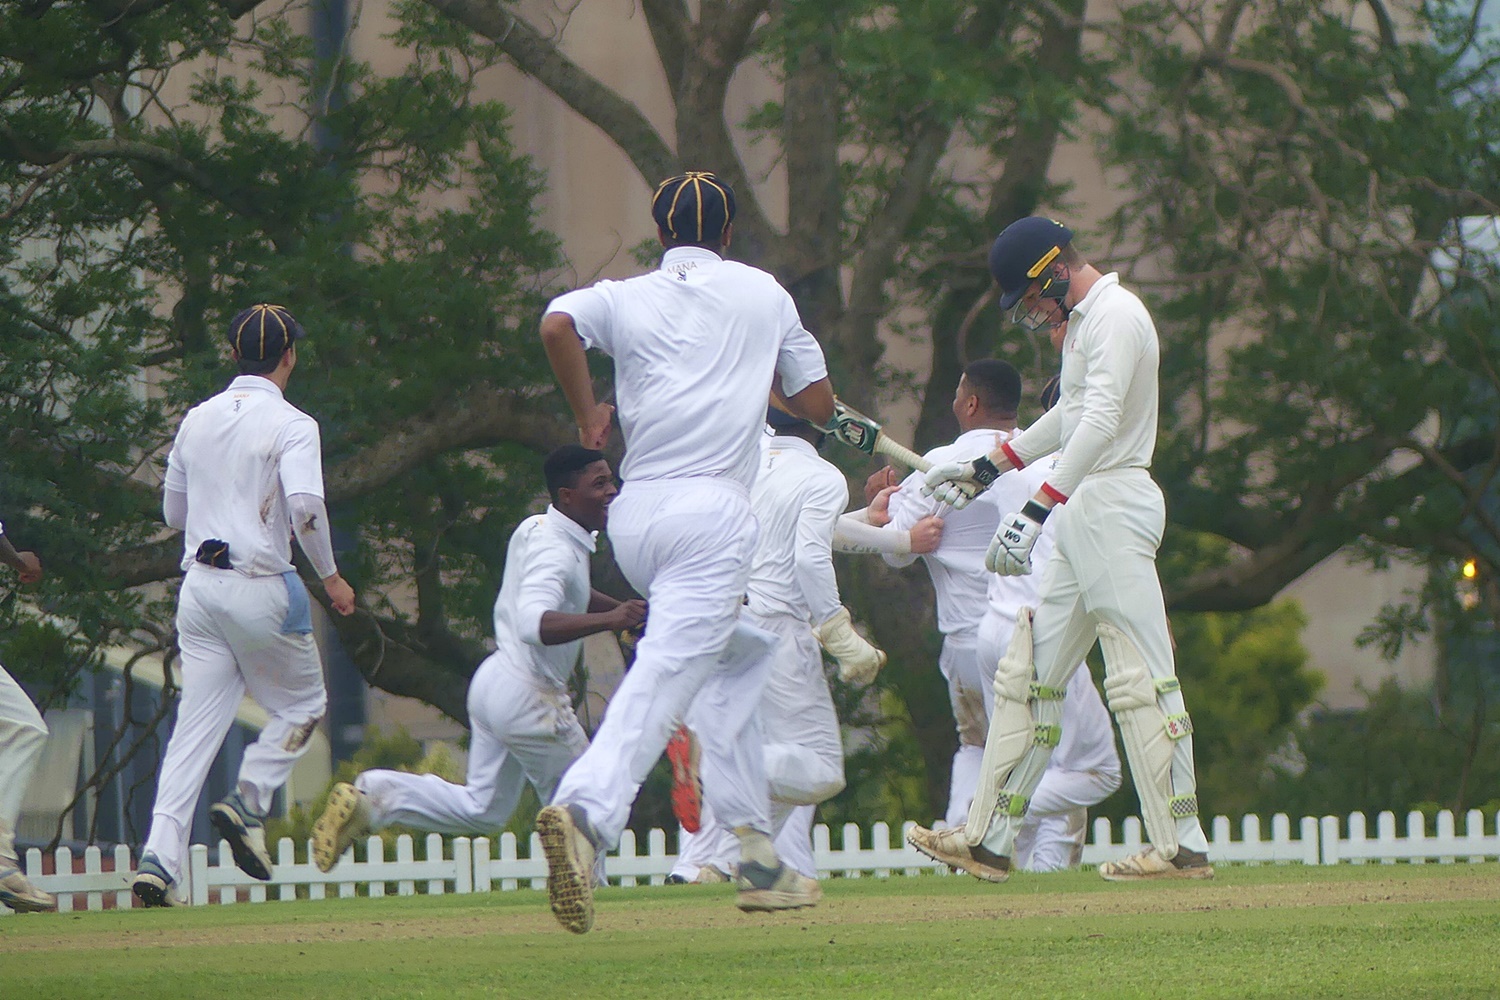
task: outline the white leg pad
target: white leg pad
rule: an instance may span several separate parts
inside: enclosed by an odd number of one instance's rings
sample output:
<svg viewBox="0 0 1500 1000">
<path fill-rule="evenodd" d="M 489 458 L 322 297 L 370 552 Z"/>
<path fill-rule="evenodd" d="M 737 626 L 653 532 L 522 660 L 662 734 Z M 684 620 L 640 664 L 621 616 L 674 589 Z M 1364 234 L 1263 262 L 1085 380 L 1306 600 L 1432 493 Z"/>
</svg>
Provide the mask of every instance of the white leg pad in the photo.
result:
<svg viewBox="0 0 1500 1000">
<path fill-rule="evenodd" d="M 1175 679 L 1154 680 L 1140 651 L 1129 637 L 1110 624 L 1099 624 L 1097 632 L 1105 662 L 1105 691 L 1108 704 L 1118 723 L 1141 806 L 1148 839 L 1161 857 L 1169 860 L 1177 854 L 1177 820 L 1197 814 L 1196 795 L 1173 796 L 1172 765 L 1175 742 L 1191 732 L 1191 724 L 1186 714 L 1168 716 L 1159 705 L 1159 693 L 1177 688 Z"/>
<path fill-rule="evenodd" d="M 981 843 L 999 805 L 1004 785 L 1011 772 L 1033 743 L 1034 727 L 1029 699 L 1034 670 L 1033 662 L 1032 609 L 1022 608 L 1018 613 L 1015 628 L 1005 655 L 999 660 L 993 682 L 994 702 L 981 764 L 978 782 L 965 827 L 965 839 L 971 846 Z"/>
</svg>

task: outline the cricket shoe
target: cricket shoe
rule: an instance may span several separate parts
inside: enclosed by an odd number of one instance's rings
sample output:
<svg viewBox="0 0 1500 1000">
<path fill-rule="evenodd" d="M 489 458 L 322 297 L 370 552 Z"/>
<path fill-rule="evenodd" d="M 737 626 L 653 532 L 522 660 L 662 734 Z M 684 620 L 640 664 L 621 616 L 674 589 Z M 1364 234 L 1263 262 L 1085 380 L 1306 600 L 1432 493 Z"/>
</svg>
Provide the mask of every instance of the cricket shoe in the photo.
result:
<svg viewBox="0 0 1500 1000">
<path fill-rule="evenodd" d="M 949 866 L 953 870 L 966 872 L 981 880 L 997 883 L 1007 882 L 1010 872 L 1010 861 L 1008 857 L 994 853 L 980 845 L 968 845 L 963 826 L 935 830 L 915 826 L 907 835 L 907 843 L 926 856 Z"/>
<path fill-rule="evenodd" d="M 1214 878 L 1214 869 L 1208 862 L 1206 853 L 1180 848 L 1171 860 L 1162 858 L 1153 846 L 1148 846 L 1145 850 L 1121 860 L 1103 863 L 1098 866 L 1099 874 L 1107 881 L 1133 881 L 1183 879 L 1207 880 Z"/>
<path fill-rule="evenodd" d="M 58 903 L 52 895 L 35 887 L 21 869 L 17 859 L 0 856 L 0 903 L 18 913 L 31 912 L 56 912 Z"/>
<path fill-rule="evenodd" d="M 132 882 L 132 892 L 145 908 L 178 906 L 173 891 L 174 880 L 167 872 L 153 852 L 146 852 L 140 859 L 137 872 Z"/>
<path fill-rule="evenodd" d="M 822 898 L 821 888 L 816 880 L 807 877 L 784 863 L 769 867 L 753 861 L 741 861 L 737 875 L 738 891 L 736 904 L 739 909 L 749 912 L 797 909 L 816 905 Z"/>
<path fill-rule="evenodd" d="M 541 840 L 549 871 L 547 885 L 550 906 L 555 916 L 565 929 L 576 934 L 585 934 L 592 928 L 594 917 L 593 892 L 596 849 L 588 833 L 589 825 L 586 817 L 578 807 L 551 805 L 542 809 L 536 817 L 536 830 Z"/>
<path fill-rule="evenodd" d="M 261 881 L 269 881 L 272 876 L 272 862 L 266 847 L 263 817 L 254 813 L 247 807 L 238 791 L 210 807 L 209 819 L 216 832 L 229 843 L 236 866 L 251 877 Z"/>
<path fill-rule="evenodd" d="M 698 833 L 701 827 L 702 789 L 700 766 L 700 746 L 695 734 L 685 726 L 679 726 L 667 743 L 666 752 L 672 770 L 671 802 L 673 814 L 687 833 Z"/>
<path fill-rule="evenodd" d="M 371 815 L 366 794 L 351 783 L 339 782 L 331 788 L 325 808 L 312 828 L 313 860 L 320 871 L 328 873 L 358 838 L 367 834 L 371 828 Z"/>
</svg>

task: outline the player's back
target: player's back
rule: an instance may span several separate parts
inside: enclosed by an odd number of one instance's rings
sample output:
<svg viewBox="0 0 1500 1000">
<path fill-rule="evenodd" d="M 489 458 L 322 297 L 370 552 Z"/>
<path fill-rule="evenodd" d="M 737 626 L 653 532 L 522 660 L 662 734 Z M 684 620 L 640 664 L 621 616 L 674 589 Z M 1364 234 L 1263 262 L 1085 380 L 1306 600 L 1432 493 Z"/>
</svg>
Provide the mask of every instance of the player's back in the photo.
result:
<svg viewBox="0 0 1500 1000">
<path fill-rule="evenodd" d="M 789 395 L 826 374 L 820 349 L 802 327 L 791 298 L 770 274 L 692 246 L 668 250 L 658 271 L 622 281 L 607 281 L 559 297 L 548 309 L 569 314 L 586 345 L 608 352 L 615 360 L 616 405 L 627 449 L 620 473 L 626 481 L 708 477 L 728 478 L 748 489 L 754 479 L 766 404 L 774 375 L 781 369 Z"/>
<path fill-rule="evenodd" d="M 258 376 L 239 376 L 222 392 L 190 410 L 179 429 L 169 460 L 185 476 L 188 501 L 183 568 L 188 569 L 201 542 L 215 538 L 230 543 L 229 558 L 235 570 L 250 576 L 277 574 L 291 570 L 290 551 L 291 530 L 282 475 L 283 454 L 294 438 L 311 442 L 316 453 L 318 434 L 316 421 L 285 400 L 276 384 Z M 316 480 L 315 491 L 321 497 L 321 468 L 299 471 L 298 481 Z"/>
<path fill-rule="evenodd" d="M 766 447 L 762 466 L 751 492 L 751 507 L 760 529 L 747 589 L 748 604 L 759 613 L 787 613 L 805 621 L 811 617 L 821 621 L 832 613 L 829 607 L 812 608 L 813 603 L 838 605 L 837 591 L 823 593 L 832 577 L 832 526 L 848 503 L 848 484 L 838 468 L 819 457 L 807 441 L 776 437 Z M 816 563 L 825 569 L 818 580 L 809 579 L 805 568 Z"/>
</svg>

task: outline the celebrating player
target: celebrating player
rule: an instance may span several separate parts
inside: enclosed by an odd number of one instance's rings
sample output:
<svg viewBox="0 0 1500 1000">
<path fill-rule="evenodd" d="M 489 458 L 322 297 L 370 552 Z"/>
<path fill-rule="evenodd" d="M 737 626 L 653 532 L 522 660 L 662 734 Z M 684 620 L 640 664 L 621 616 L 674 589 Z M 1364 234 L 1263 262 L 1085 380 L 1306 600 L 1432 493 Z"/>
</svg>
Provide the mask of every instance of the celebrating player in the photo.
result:
<svg viewBox="0 0 1500 1000">
<path fill-rule="evenodd" d="M 824 673 L 820 646 L 838 661 L 841 678 L 850 683 L 869 684 L 885 662 L 885 655 L 854 630 L 848 610 L 841 605 L 832 556 L 835 527 L 848 503 L 848 485 L 842 472 L 817 454 L 825 432 L 772 406 L 766 420 L 774 429 L 751 493 L 751 510 L 760 528 L 748 585 L 744 620 L 779 637 L 774 662 L 761 704 L 767 774 L 771 793 L 771 827 L 780 854 L 804 875 L 815 877 L 809 833 L 798 824 L 795 844 L 780 835 L 797 806 L 816 806 L 844 788 L 843 749 L 838 720 Z M 681 881 L 718 881 L 712 873 L 729 871 L 737 853 L 732 835 L 705 809 L 704 825 L 681 853 L 673 871 Z"/>
<path fill-rule="evenodd" d="M 1097 637 L 1104 655 L 1106 697 L 1122 731 L 1151 846 L 1136 855 L 1099 866 L 1105 879 L 1211 878 L 1206 838 L 1199 822 L 1189 720 L 1178 684 L 1155 559 L 1165 523 L 1163 496 L 1148 472 L 1157 433 L 1159 343 L 1152 319 L 1138 297 L 1085 261 L 1072 245 L 1072 231 L 1048 218 L 1028 217 L 1009 226 L 994 242 L 988 263 L 1001 291 L 1001 306 L 1028 330 L 1046 330 L 1062 357 L 1060 403 L 1019 436 L 978 459 L 935 467 L 925 477 L 936 498 L 959 505 L 1005 472 L 1061 451 L 1056 467 L 1021 509 L 1003 518 L 986 560 L 990 569 L 1009 576 L 1030 573 L 1032 550 L 1048 517 L 1057 517 L 1056 549 L 1033 621 L 1021 616 L 1006 656 L 997 667 L 995 708 L 976 803 L 965 831 L 912 831 L 912 842 L 955 867 L 983 866 L 1003 879 L 1027 800 L 1033 795 L 1051 754 L 1050 740 L 1035 738 L 1060 724 L 1061 701 L 1030 696 L 1033 683 L 1042 690 L 1063 688 Z"/>
<path fill-rule="evenodd" d="M 651 602 L 651 623 L 590 747 L 564 775 L 552 803 L 536 821 L 549 864 L 548 893 L 553 912 L 568 930 L 584 934 L 593 922 L 591 868 L 596 851 L 616 844 L 639 788 L 680 719 L 711 721 L 698 727 L 706 802 L 740 840 L 738 906 L 752 911 L 810 906 L 819 897 L 816 883 L 783 864 L 773 847 L 762 734 L 757 715 L 777 637 L 738 619 L 757 531 L 748 500 L 759 462 L 766 401 L 774 384 L 790 411 L 821 425 L 832 419 L 833 397 L 821 348 L 802 325 L 790 296 L 768 273 L 721 257 L 732 236 L 734 192 L 711 173 L 693 171 L 659 184 L 651 206 L 665 252 L 659 270 L 626 281 L 605 281 L 554 299 L 541 322 L 542 340 L 586 447 L 602 447 L 609 437 L 613 408 L 595 399 L 585 351 L 594 347 L 613 357 L 619 416 L 627 451 L 621 467 L 625 484 L 611 511 L 609 533 L 618 564 L 631 584 Z"/>
<path fill-rule="evenodd" d="M 182 682 L 176 722 L 160 769 L 151 827 L 132 888 L 144 906 L 173 906 L 183 870 L 191 817 L 208 770 L 247 691 L 271 716 L 254 744 L 245 749 L 235 791 L 209 809 L 214 828 L 230 844 L 237 866 L 256 879 L 270 880 L 271 861 L 265 845 L 263 818 L 325 712 L 326 700 L 322 665 L 313 637 L 309 594 L 291 563 L 290 536 L 293 531 L 338 613 L 354 612 L 355 593 L 337 570 L 324 498 L 318 423 L 284 399 L 284 392 L 297 361 L 296 343 L 305 332 L 286 308 L 259 303 L 235 315 L 227 334 L 240 373 L 226 390 L 191 409 L 183 420 L 168 458 L 164 497 L 165 522 L 184 531 L 185 552 L 176 623 L 181 653 Z"/>
<path fill-rule="evenodd" d="M 495 651 L 480 664 L 470 683 L 467 702 L 471 735 L 466 785 L 459 786 L 434 775 L 382 770 L 364 771 L 353 784 L 341 782 L 333 787 L 325 810 L 313 828 L 313 857 L 320 870 L 328 872 L 357 837 L 395 822 L 442 833 L 484 833 L 504 826 L 528 780 L 543 803 L 549 801 L 563 772 L 587 747 L 588 739 L 575 716 L 567 685 L 586 635 L 637 628 L 646 621 L 646 604 L 641 600 L 619 601 L 591 588 L 589 560 L 618 489 L 603 453 L 569 444 L 548 455 L 543 472 L 553 505 L 520 523 L 509 542 L 502 584 L 494 608 Z"/>
<path fill-rule="evenodd" d="M 40 761 L 48 735 L 48 728 L 35 706 L 13 678 L 0 665 L 0 902 L 18 912 L 56 911 L 57 903 L 51 895 L 35 887 L 22 871 L 15 843 L 15 831 L 26 789 Z M 42 565 L 34 552 L 16 550 L 0 524 L 0 561 L 16 570 L 22 584 L 39 582 L 43 574 Z"/>
</svg>

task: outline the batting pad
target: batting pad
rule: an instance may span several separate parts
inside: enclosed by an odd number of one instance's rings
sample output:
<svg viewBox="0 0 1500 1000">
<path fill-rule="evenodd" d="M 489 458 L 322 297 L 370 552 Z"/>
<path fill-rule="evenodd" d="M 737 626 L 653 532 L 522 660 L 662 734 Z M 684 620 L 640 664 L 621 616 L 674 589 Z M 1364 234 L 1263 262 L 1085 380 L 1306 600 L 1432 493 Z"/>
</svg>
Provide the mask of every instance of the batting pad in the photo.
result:
<svg viewBox="0 0 1500 1000">
<path fill-rule="evenodd" d="M 1034 671 L 1033 662 L 1032 609 L 1022 607 L 1018 614 L 1014 630 L 1005 654 L 998 662 L 993 683 L 994 703 L 980 767 L 979 779 L 965 828 L 965 839 L 971 846 L 981 843 L 999 805 L 1004 785 L 1011 772 L 1033 743 L 1034 729 L 1029 699 Z M 1025 808 L 1026 801 L 1014 802 L 1007 796 L 1007 808 Z"/>
<path fill-rule="evenodd" d="M 1099 624 L 1097 632 L 1105 662 L 1105 692 L 1109 707 L 1117 719 L 1139 799 L 1149 840 L 1161 857 L 1169 860 L 1177 854 L 1177 819 L 1196 814 L 1196 795 L 1174 796 L 1171 773 L 1175 742 L 1192 732 L 1186 713 L 1169 716 L 1160 707 L 1158 694 L 1177 689 L 1176 679 L 1154 681 L 1136 644 L 1120 630 L 1109 624 Z"/>
</svg>

